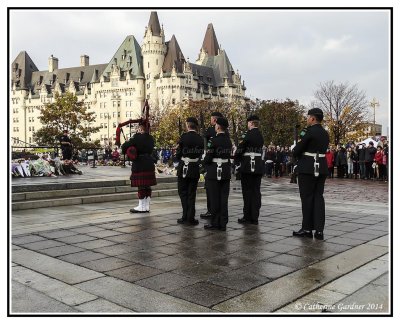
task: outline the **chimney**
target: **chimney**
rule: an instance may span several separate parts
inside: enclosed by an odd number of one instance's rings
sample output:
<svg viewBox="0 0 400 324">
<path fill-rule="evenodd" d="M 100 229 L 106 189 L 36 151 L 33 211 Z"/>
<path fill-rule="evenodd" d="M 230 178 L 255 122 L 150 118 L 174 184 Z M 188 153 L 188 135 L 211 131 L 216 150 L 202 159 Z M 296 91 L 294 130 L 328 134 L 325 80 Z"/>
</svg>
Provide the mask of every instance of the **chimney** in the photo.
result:
<svg viewBox="0 0 400 324">
<path fill-rule="evenodd" d="M 89 66 L 89 56 L 85 55 L 81 55 L 80 58 L 80 65 L 81 67 L 85 66 Z"/>
<path fill-rule="evenodd" d="M 54 55 L 51 55 L 48 62 L 49 62 L 49 67 L 48 65 L 49 71 L 49 72 L 53 72 L 54 70 L 58 69 L 58 58 L 54 57 L 52 56 Z"/>
</svg>

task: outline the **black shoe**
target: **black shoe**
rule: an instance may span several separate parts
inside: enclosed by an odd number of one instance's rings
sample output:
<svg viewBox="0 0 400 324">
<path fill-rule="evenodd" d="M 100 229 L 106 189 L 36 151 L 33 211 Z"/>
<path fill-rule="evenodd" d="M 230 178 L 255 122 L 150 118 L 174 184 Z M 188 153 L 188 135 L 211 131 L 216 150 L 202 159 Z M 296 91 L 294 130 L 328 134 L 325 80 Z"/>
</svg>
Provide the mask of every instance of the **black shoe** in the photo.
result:
<svg viewBox="0 0 400 324">
<path fill-rule="evenodd" d="M 251 224 L 256 225 L 260 224 L 258 222 L 258 220 L 254 221 L 251 221 Z"/>
<path fill-rule="evenodd" d="M 199 223 L 200 222 L 196 219 L 192 219 L 194 220 L 190 220 L 186 223 L 189 225 L 198 225 Z"/>
<path fill-rule="evenodd" d="M 312 231 L 308 231 L 303 229 L 300 229 L 300 230 L 296 232 L 297 231 L 293 231 L 293 236 L 303 237 L 307 237 L 312 238 L 313 236 Z"/>
<path fill-rule="evenodd" d="M 177 219 L 177 223 L 180 224 L 184 224 L 185 222 L 186 221 L 182 218 L 178 218 L 180 219 Z"/>
<path fill-rule="evenodd" d="M 324 240 L 324 237 L 323 232 L 315 232 L 315 236 L 314 234 L 315 239 L 322 240 Z"/>
<path fill-rule="evenodd" d="M 211 218 L 212 216 L 212 214 L 208 211 L 204 214 L 200 214 L 200 218 L 203 219 Z"/>
<path fill-rule="evenodd" d="M 130 209 L 130 213 L 146 213 L 146 211 L 139 211 L 134 209 Z"/>
<path fill-rule="evenodd" d="M 250 224 L 251 222 L 250 220 L 246 219 L 243 217 L 244 218 L 239 218 L 238 221 L 239 224 Z"/>
<path fill-rule="evenodd" d="M 206 224 L 203 226 L 205 227 L 203 228 L 208 230 L 209 228 L 209 230 L 220 229 L 220 227 L 215 225 L 210 224 Z"/>
</svg>

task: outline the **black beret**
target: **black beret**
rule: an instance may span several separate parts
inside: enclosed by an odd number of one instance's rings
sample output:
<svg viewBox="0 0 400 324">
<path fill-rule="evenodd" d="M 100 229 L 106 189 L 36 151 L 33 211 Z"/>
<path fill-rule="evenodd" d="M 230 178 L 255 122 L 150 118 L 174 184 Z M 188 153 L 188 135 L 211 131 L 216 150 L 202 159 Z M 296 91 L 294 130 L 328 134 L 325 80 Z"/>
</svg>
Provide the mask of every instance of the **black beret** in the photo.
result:
<svg viewBox="0 0 400 324">
<path fill-rule="evenodd" d="M 223 117 L 223 115 L 219 112 L 213 112 L 211 115 L 211 116 L 216 117 Z"/>
<path fill-rule="evenodd" d="M 229 126 L 228 121 L 227 119 L 223 117 L 219 117 L 216 122 L 219 125 L 223 126 L 227 128 Z"/>
<path fill-rule="evenodd" d="M 198 126 L 198 120 L 194 117 L 188 117 L 186 120 L 186 122 L 189 122 L 194 124 Z"/>
<path fill-rule="evenodd" d="M 252 121 L 258 121 L 260 120 L 258 116 L 256 115 L 251 115 L 247 118 L 247 122 Z"/>
<path fill-rule="evenodd" d="M 313 108 L 308 111 L 308 115 L 319 116 L 317 117 L 323 118 L 323 111 L 319 108 Z"/>
</svg>

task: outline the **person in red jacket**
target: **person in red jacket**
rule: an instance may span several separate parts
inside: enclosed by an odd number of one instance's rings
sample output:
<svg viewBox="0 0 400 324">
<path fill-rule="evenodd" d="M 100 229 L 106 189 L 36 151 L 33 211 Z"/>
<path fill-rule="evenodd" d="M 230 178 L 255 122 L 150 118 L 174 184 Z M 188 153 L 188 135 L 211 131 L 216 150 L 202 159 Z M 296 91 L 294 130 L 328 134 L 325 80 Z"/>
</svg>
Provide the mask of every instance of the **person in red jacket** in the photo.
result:
<svg viewBox="0 0 400 324">
<path fill-rule="evenodd" d="M 383 163 L 384 153 L 381 146 L 378 146 L 374 157 L 374 161 L 376 164 L 378 168 L 378 170 L 377 179 L 378 177 L 380 181 L 381 179 L 382 181 L 384 172 L 383 171 L 384 167 Z"/>
<path fill-rule="evenodd" d="M 334 176 L 334 160 L 335 158 L 334 149 L 331 145 L 331 148 L 327 150 L 326 154 L 325 155 L 327 161 L 329 173 L 329 178 L 333 178 Z"/>
</svg>

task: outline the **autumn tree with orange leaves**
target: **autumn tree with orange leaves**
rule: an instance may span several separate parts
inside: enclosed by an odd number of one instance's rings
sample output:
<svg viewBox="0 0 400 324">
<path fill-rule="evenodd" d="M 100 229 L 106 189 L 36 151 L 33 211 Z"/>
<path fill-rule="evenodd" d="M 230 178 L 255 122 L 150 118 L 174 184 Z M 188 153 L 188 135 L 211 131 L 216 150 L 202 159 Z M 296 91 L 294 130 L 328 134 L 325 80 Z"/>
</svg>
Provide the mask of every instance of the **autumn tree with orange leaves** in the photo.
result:
<svg viewBox="0 0 400 324">
<path fill-rule="evenodd" d="M 162 111 L 160 108 L 155 107 L 151 110 L 153 115 L 151 132 L 155 139 L 157 147 L 172 147 L 176 145 L 181 134 L 185 129 L 185 122 L 187 117 L 196 117 L 199 122 L 199 131 L 202 136 L 205 131 L 210 125 L 211 113 L 217 111 L 227 118 L 230 125 L 228 130 L 233 142 L 237 143 L 241 135 L 246 129 L 246 123 L 247 113 L 246 106 L 238 102 L 217 101 L 213 102 L 204 100 L 193 101 L 189 100 L 165 107 Z"/>
</svg>

